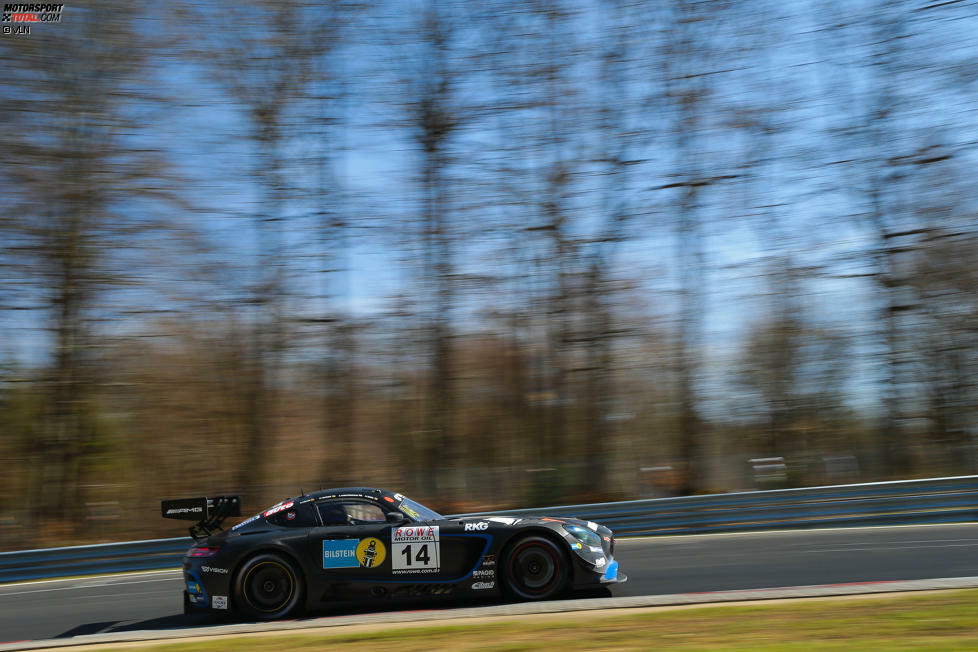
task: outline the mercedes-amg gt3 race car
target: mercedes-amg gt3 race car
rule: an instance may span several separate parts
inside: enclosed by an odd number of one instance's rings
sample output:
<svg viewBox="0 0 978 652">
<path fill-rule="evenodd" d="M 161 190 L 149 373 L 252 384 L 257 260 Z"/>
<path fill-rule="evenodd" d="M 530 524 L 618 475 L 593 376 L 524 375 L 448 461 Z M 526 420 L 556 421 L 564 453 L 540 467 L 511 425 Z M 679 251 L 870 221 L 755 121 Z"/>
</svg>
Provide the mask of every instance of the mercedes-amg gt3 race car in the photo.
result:
<svg viewBox="0 0 978 652">
<path fill-rule="evenodd" d="M 614 559 L 614 533 L 597 523 L 570 518 L 490 516 L 446 517 L 398 493 L 369 488 L 326 489 L 285 500 L 225 530 L 220 530 L 223 519 L 241 514 L 239 496 L 169 500 L 162 502 L 163 517 L 198 521 L 190 529 L 195 542 L 183 559 L 185 612 L 201 609 L 229 611 L 251 619 L 269 620 L 287 617 L 302 611 L 351 601 L 443 596 L 468 597 L 500 595 L 527 600 L 549 599 L 573 590 L 598 587 L 627 580 Z"/>
</svg>

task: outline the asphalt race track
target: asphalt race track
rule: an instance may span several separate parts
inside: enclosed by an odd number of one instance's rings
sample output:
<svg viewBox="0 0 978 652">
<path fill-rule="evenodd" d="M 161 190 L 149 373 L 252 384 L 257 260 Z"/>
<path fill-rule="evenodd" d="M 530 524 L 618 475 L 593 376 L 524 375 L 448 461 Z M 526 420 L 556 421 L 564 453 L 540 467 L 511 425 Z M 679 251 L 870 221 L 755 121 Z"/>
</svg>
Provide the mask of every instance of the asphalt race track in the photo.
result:
<svg viewBox="0 0 978 652">
<path fill-rule="evenodd" d="M 651 538 L 618 540 L 616 556 L 630 581 L 611 590 L 614 596 L 634 596 L 794 586 L 978 576 L 978 523 L 950 525 L 847 529 Z M 182 616 L 181 601 L 182 581 L 177 570 L 152 573 L 69 580 L 58 580 L 0 586 L 0 643 L 132 630 L 158 630 L 228 622 L 215 616 Z M 378 603 L 331 613 L 355 614 L 385 609 Z M 447 602 L 428 602 L 422 608 L 451 608 Z"/>
</svg>

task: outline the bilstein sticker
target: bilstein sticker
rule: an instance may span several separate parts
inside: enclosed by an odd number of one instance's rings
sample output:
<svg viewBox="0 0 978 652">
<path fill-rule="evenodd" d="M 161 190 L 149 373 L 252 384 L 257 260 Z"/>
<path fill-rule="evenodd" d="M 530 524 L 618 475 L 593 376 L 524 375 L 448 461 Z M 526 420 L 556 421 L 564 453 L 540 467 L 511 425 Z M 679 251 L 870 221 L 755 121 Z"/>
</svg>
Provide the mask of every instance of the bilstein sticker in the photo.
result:
<svg viewBox="0 0 978 652">
<path fill-rule="evenodd" d="M 357 556 L 357 550 L 359 542 L 357 539 L 342 539 L 338 540 L 323 540 L 323 569 L 336 568 L 355 568 L 361 566 Z"/>
<path fill-rule="evenodd" d="M 362 539 L 356 547 L 356 557 L 361 567 L 371 568 L 380 566 L 386 560 L 386 549 L 382 541 L 376 538 L 370 538 Z"/>
</svg>

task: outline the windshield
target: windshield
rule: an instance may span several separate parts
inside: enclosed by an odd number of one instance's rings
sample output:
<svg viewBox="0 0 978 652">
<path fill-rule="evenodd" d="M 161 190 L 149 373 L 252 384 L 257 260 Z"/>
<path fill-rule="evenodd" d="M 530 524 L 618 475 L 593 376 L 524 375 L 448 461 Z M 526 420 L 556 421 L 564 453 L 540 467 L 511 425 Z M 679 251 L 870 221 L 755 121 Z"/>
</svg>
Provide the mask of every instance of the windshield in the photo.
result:
<svg viewBox="0 0 978 652">
<path fill-rule="evenodd" d="M 445 518 L 436 512 L 408 498 L 403 499 L 398 508 L 407 515 L 418 521 L 442 520 Z"/>
</svg>

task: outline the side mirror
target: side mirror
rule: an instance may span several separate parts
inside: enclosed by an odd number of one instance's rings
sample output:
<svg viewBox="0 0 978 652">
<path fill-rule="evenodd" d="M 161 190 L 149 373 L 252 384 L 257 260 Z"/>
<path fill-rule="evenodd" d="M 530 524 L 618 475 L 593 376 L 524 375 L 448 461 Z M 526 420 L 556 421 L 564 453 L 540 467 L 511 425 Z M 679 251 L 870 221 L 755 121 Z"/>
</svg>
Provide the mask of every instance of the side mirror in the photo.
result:
<svg viewBox="0 0 978 652">
<path fill-rule="evenodd" d="M 386 520 L 389 524 L 394 525 L 400 525 L 408 520 L 401 512 L 397 511 L 391 511 L 386 513 Z"/>
</svg>

